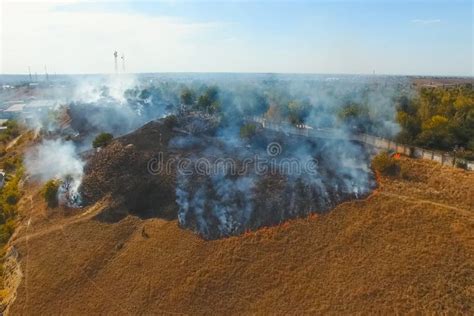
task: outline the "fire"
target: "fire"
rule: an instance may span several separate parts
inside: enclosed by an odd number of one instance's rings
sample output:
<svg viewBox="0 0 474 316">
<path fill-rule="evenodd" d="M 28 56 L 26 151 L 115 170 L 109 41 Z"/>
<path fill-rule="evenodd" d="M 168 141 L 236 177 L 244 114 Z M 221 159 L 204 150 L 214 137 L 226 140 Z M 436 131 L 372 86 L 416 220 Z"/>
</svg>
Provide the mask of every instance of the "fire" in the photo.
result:
<svg viewBox="0 0 474 316">
<path fill-rule="evenodd" d="M 376 181 L 380 184 L 381 182 L 381 176 L 379 172 L 380 171 L 374 171 Z"/>
<path fill-rule="evenodd" d="M 400 159 L 401 156 L 400 153 L 397 153 L 392 156 L 396 159 Z"/>
<path fill-rule="evenodd" d="M 317 219 L 318 218 L 318 214 L 314 213 L 311 213 L 308 217 L 308 219 L 312 220 L 313 219 Z"/>
</svg>

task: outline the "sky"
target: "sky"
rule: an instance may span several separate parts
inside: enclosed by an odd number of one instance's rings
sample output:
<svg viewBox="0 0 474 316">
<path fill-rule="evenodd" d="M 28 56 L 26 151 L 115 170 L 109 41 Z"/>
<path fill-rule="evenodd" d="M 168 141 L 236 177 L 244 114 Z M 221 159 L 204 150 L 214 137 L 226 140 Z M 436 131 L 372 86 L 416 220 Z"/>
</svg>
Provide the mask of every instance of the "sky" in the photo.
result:
<svg viewBox="0 0 474 316">
<path fill-rule="evenodd" d="M 474 40 L 473 1 L 453 0 L 404 0 L 390 1 L 386 0 L 284 1 L 278 0 L 242 1 L 201 1 L 197 0 L 137 1 L 31 0 L 1 0 L 0 13 L 0 74 L 26 74 L 29 66 L 32 73 L 44 74 L 46 65 L 49 74 L 114 73 L 114 50 L 119 52 L 119 68 L 122 72 L 121 55 L 125 56 L 125 72 L 141 73 L 160 72 L 213 72 L 366 74 L 473 76 L 474 55 L 473 46 Z"/>
</svg>

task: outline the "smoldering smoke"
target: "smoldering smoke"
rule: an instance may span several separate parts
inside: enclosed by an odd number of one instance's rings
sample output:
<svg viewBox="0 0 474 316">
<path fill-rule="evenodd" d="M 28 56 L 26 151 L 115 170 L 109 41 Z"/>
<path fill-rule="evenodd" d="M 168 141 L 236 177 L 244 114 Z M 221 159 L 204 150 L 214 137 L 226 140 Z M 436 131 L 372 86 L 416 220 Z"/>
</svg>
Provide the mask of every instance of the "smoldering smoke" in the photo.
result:
<svg viewBox="0 0 474 316">
<path fill-rule="evenodd" d="M 58 179 L 64 184 L 59 191 L 59 198 L 72 205 L 76 205 L 80 203 L 79 187 L 82 181 L 83 175 L 83 169 L 85 164 L 77 153 L 76 148 L 72 142 L 66 142 L 60 139 L 53 140 L 45 140 L 30 150 L 26 152 L 24 160 L 25 165 L 30 175 L 34 178 L 44 182 L 53 179 Z"/>
<path fill-rule="evenodd" d="M 315 211 L 324 212 L 343 200 L 362 197 L 373 188 L 373 176 L 370 171 L 368 156 L 360 146 L 347 141 L 326 140 L 315 143 L 303 142 L 287 145 L 282 157 L 297 158 L 303 161 L 317 159 L 320 163 L 316 174 L 287 177 L 281 181 L 249 173 L 237 178 L 224 174 L 198 179 L 184 175 L 177 175 L 176 200 L 179 210 L 177 215 L 180 225 L 194 230 L 207 238 L 215 238 L 237 234 L 266 225 L 272 225 L 293 217 L 303 216 Z M 240 139 L 239 130 L 244 117 L 251 115 L 262 116 L 283 104 L 287 104 L 294 100 L 305 107 L 302 123 L 317 128 L 331 128 L 340 133 L 342 140 L 360 126 L 367 126 L 367 132 L 382 135 L 392 135 L 397 132 L 398 125 L 394 122 L 395 110 L 391 97 L 395 90 L 391 88 L 368 90 L 365 82 L 343 81 L 336 83 L 318 79 L 296 80 L 274 76 L 247 82 L 228 80 L 218 82 L 218 96 L 221 124 L 213 130 L 212 137 L 221 141 L 224 145 L 209 147 L 196 155 L 221 155 L 223 151 L 241 160 L 259 150 L 263 151 L 268 142 L 250 144 L 251 150 L 244 149 L 249 145 Z M 82 81 L 76 84 L 76 92 L 67 98 L 72 116 L 72 131 L 82 137 L 73 138 L 73 142 L 54 140 L 44 141 L 25 160 L 29 172 L 44 181 L 53 178 L 63 178 L 72 175 L 73 180 L 72 190 L 77 191 L 80 185 L 84 163 L 78 155 L 79 151 L 90 148 L 91 139 L 99 132 L 109 132 L 117 136 L 130 132 L 147 122 L 167 115 L 179 113 L 181 107 L 179 95 L 185 85 L 178 80 L 158 81 L 151 83 L 133 79 L 121 81 L 113 80 L 87 83 Z M 351 102 L 362 103 L 367 114 L 363 121 L 340 122 L 337 112 Z M 205 80 L 186 81 L 186 86 L 196 91 L 195 101 L 214 80 Z M 198 145 L 202 140 L 193 130 L 187 136 L 169 143 Z M 277 113 L 272 119 L 284 120 L 289 113 Z M 49 131 L 60 128 L 52 123 L 43 127 Z M 276 187 L 274 194 L 266 193 L 265 189 L 272 190 Z"/>
</svg>

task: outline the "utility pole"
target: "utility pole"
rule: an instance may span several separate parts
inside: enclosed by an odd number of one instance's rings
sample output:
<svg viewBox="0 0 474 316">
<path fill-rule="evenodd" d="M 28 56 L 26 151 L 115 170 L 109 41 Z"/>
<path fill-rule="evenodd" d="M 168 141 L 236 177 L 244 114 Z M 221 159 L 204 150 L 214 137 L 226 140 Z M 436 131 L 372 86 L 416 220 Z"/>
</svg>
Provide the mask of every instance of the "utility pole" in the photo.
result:
<svg viewBox="0 0 474 316">
<path fill-rule="evenodd" d="M 28 65 L 29 75 L 29 81 L 32 82 L 32 78 L 30 65 L 29 67 Z"/>
<path fill-rule="evenodd" d="M 118 54 L 116 50 L 114 53 L 114 64 L 115 74 L 119 73 L 118 72 L 117 58 Z"/>
<path fill-rule="evenodd" d="M 45 71 L 45 75 L 46 81 L 49 81 L 49 78 L 46 65 L 44 67 Z"/>
</svg>

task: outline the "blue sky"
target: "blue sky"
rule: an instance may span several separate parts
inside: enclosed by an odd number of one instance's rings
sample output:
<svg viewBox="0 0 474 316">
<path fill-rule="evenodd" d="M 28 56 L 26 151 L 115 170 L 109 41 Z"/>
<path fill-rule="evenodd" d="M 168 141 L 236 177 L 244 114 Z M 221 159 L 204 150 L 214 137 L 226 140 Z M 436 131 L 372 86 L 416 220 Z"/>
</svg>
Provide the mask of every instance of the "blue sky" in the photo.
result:
<svg viewBox="0 0 474 316">
<path fill-rule="evenodd" d="M 297 73 L 362 73 L 428 75 L 473 75 L 473 1 L 249 1 L 179 1 L 113 2 L 107 1 L 97 2 L 68 0 L 64 3 L 39 1 L 36 6 L 27 10 L 16 4 L 3 5 L 3 21 L 2 72 L 25 72 L 25 64 L 39 68 L 41 63 L 46 63 L 58 73 L 111 72 L 111 51 L 118 50 L 126 56 L 126 68 L 132 72 L 274 72 Z M 14 20 L 30 21 L 37 28 L 18 26 Z M 35 56 L 21 56 L 23 50 L 37 50 Z M 30 42 L 20 41 L 21 37 L 31 38 Z M 78 59 L 72 64 L 70 59 Z"/>
</svg>

